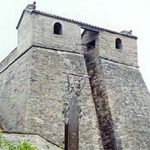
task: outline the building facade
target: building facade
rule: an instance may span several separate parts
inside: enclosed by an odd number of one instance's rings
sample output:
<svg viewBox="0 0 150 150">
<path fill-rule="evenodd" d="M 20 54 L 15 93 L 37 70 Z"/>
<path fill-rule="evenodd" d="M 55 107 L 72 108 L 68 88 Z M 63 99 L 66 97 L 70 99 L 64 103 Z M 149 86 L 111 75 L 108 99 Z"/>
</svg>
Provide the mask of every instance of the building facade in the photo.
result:
<svg viewBox="0 0 150 150">
<path fill-rule="evenodd" d="M 0 64 L 0 126 L 4 131 L 5 137 L 12 141 L 24 138 L 30 141 L 42 150 L 53 150 L 65 147 L 67 130 L 66 125 L 68 121 L 72 119 L 72 116 L 68 116 L 70 112 L 70 95 L 69 91 L 76 90 L 74 84 L 80 81 L 81 89 L 77 106 L 80 106 L 81 114 L 77 120 L 79 136 L 78 138 L 80 150 L 148 150 L 150 147 L 150 96 L 138 68 L 137 53 L 137 37 L 132 35 L 131 31 L 116 32 L 73 20 L 39 11 L 35 9 L 35 4 L 26 7 L 22 14 L 17 26 L 18 34 L 18 47 L 11 52 Z"/>
</svg>

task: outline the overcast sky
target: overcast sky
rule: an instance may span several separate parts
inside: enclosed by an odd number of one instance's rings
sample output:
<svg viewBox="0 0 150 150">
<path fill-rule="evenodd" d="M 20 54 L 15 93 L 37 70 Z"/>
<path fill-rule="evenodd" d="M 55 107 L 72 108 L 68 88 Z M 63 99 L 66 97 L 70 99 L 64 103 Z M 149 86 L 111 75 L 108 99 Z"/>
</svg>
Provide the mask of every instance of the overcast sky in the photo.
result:
<svg viewBox="0 0 150 150">
<path fill-rule="evenodd" d="M 138 36 L 138 57 L 140 70 L 150 92 L 150 39 L 150 0 L 37 0 L 37 10 L 39 10 L 66 17 L 78 20 L 84 22 L 88 23 L 120 32 L 122 30 L 133 30 L 134 35 Z M 17 33 L 16 26 L 22 12 L 26 5 L 34 1 L 28 0 L 1 0 L 0 7 L 0 61 L 6 57 L 17 45 Z"/>
</svg>

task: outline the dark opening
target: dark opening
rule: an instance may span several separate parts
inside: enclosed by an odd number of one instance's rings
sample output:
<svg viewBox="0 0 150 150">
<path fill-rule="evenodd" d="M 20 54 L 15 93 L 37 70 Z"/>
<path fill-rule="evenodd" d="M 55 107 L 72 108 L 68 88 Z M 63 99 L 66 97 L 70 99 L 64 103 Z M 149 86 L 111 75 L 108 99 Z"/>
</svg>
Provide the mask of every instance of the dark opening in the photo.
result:
<svg viewBox="0 0 150 150">
<path fill-rule="evenodd" d="M 62 25 L 59 23 L 55 23 L 54 26 L 54 34 L 61 35 L 62 35 Z"/>
<path fill-rule="evenodd" d="M 87 44 L 87 51 L 91 50 L 95 48 L 95 40 L 92 41 Z"/>
<path fill-rule="evenodd" d="M 68 124 L 65 124 L 65 146 L 64 150 L 68 150 Z"/>
<path fill-rule="evenodd" d="M 122 49 L 122 42 L 120 38 L 117 38 L 115 42 L 115 48 L 118 49 Z"/>
</svg>

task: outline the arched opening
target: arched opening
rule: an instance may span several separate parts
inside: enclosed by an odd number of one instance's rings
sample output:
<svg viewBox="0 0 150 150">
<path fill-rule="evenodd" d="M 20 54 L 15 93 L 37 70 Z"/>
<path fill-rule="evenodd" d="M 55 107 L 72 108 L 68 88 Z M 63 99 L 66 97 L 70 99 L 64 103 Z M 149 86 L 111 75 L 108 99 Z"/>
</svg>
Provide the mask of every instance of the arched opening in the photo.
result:
<svg viewBox="0 0 150 150">
<path fill-rule="evenodd" d="M 62 35 L 62 25 L 59 23 L 55 23 L 54 26 L 54 34 L 61 35 Z"/>
<path fill-rule="evenodd" d="M 122 49 L 122 40 L 119 38 L 117 38 L 115 42 L 115 48 L 118 49 Z"/>
</svg>

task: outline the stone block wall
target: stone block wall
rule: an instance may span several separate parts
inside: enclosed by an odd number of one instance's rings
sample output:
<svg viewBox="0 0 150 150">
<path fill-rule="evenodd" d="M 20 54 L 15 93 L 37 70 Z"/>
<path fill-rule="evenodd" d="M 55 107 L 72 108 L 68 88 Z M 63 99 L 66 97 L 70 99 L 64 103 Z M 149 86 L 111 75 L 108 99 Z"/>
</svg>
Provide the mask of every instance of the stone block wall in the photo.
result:
<svg viewBox="0 0 150 150">
<path fill-rule="evenodd" d="M 57 49 L 61 50 L 74 51 L 78 53 L 81 53 L 81 41 L 80 26 L 74 23 L 68 23 L 68 22 L 61 19 L 57 19 L 52 17 L 47 17 L 49 16 L 39 14 L 35 12 L 29 12 L 25 10 L 24 11 L 17 27 L 18 31 L 18 51 L 19 55 L 21 53 L 32 46 L 33 45 L 40 46 Z M 54 34 L 54 24 L 56 23 L 59 22 L 62 26 L 62 35 L 60 35 Z"/>
<path fill-rule="evenodd" d="M 17 51 L 18 53 L 17 48 L 15 48 L 1 63 L 0 61 L 0 73 L 1 73 L 14 61 L 17 57 Z"/>
<path fill-rule="evenodd" d="M 107 87 L 107 91 L 110 109 L 114 126 L 115 135 L 117 143 L 118 148 L 121 149 L 130 149 L 135 150 L 139 149 L 143 150 L 148 150 L 150 146 L 150 135 L 149 137 L 150 131 L 150 96 L 147 89 L 145 84 L 139 71 L 137 68 L 124 65 L 123 65 L 102 59 L 101 60 L 101 64 L 103 68 L 104 77 L 103 79 L 105 82 Z"/>
<path fill-rule="evenodd" d="M 67 81 L 67 73 L 75 74 L 80 75 L 87 75 L 84 58 L 81 54 L 77 54 L 65 52 L 59 52 L 49 49 L 37 48 L 33 48 L 31 69 L 30 80 L 30 91 L 28 104 L 27 111 L 27 131 L 37 133 L 41 135 L 45 138 L 63 147 L 64 139 L 64 122 L 63 107 L 67 93 L 68 84 Z M 89 149 L 94 148 L 92 149 L 98 150 L 100 146 L 99 143 L 99 132 L 97 127 L 96 116 L 94 106 L 92 99 L 90 88 L 89 81 L 90 80 L 86 79 L 86 84 L 82 93 L 80 105 L 82 110 L 83 116 L 80 121 L 80 149 Z"/>
<path fill-rule="evenodd" d="M 97 58 L 98 58 L 99 54 L 97 49 L 94 49 L 89 52 L 85 54 L 85 57 L 88 74 L 90 77 L 90 83 L 91 89 L 96 111 L 98 121 L 100 133 L 101 133 L 102 142 L 104 149 L 110 149 L 114 150 L 117 149 L 115 136 L 114 134 L 113 123 L 110 109 L 106 85 L 104 79 L 103 69 L 100 62 L 99 62 Z"/>
<path fill-rule="evenodd" d="M 20 54 L 32 46 L 33 40 L 33 16 L 31 12 L 24 11 L 22 14 L 22 15 L 19 22 L 19 26 L 17 26 L 18 34 L 18 45 L 17 49 L 18 55 Z"/>
<path fill-rule="evenodd" d="M 17 27 L 18 31 L 18 46 L 0 65 L 0 126 L 6 132 L 5 136 L 9 139 L 15 137 L 24 138 L 32 140 L 34 134 L 35 141 L 47 140 L 50 144 L 50 148 L 64 147 L 65 127 L 64 120 L 64 104 L 68 96 L 68 73 L 70 78 L 76 78 L 76 80 L 80 77 L 84 78 L 85 84 L 80 97 L 80 105 L 82 112 L 82 117 L 79 122 L 79 150 L 96 150 L 111 149 L 135 150 L 139 149 L 144 150 L 148 150 L 150 146 L 150 140 L 149 136 L 150 130 L 150 96 L 144 82 L 138 69 L 137 56 L 137 51 L 136 38 L 101 29 L 93 31 L 89 31 L 93 26 L 83 24 L 89 29 L 84 31 L 80 36 L 80 23 L 59 17 L 36 11 L 24 11 Z M 57 21 L 62 24 L 62 35 L 53 34 L 54 25 Z M 122 49 L 115 49 L 115 39 L 120 38 L 122 42 Z M 95 39 L 95 47 L 88 49 L 87 45 Z M 40 149 L 46 150 L 45 146 Z M 11 136 L 9 133 L 13 133 Z"/>
<path fill-rule="evenodd" d="M 69 23 L 66 21 L 50 17 L 35 13 L 33 13 L 33 45 L 37 45 L 42 46 L 49 47 L 61 50 L 73 51 L 81 53 L 81 41 L 80 26 L 77 26 L 79 25 L 73 23 Z M 62 35 L 60 35 L 54 34 L 54 24 L 56 23 L 59 22 L 62 26 Z"/>
<path fill-rule="evenodd" d="M 102 141 L 104 149 L 135 150 L 139 149 L 143 150 L 148 150 L 150 146 L 150 141 L 149 137 L 150 125 L 149 127 L 150 119 L 150 96 L 137 66 L 137 61 L 136 63 L 137 56 L 135 40 L 123 37 L 119 35 L 115 35 L 108 33 L 103 33 L 103 32 L 99 34 L 99 49 L 95 48 L 85 53 L 85 57 L 88 73 L 90 77 L 90 83 L 93 97 L 97 114 L 99 124 L 99 128 L 101 132 Z M 118 51 L 114 48 L 115 44 L 115 38 L 120 37 L 124 43 L 122 51 Z M 84 35 L 82 41 L 88 42 L 90 37 L 88 33 Z M 130 49 L 131 55 L 128 54 Z"/>
<path fill-rule="evenodd" d="M 116 34 L 104 31 L 101 31 L 99 34 L 99 43 L 100 56 L 106 59 L 121 63 L 137 67 L 138 66 L 137 57 L 137 46 L 136 39 L 128 37 L 127 37 L 123 35 Z M 122 40 L 122 49 L 116 49 L 115 46 L 115 41 L 118 37 L 119 38 Z"/>
<path fill-rule="evenodd" d="M 0 100 L 2 104 L 0 108 L 1 126 L 3 127 L 4 131 L 28 134 L 32 134 L 39 135 L 45 139 L 63 148 L 64 144 L 64 119 L 63 110 L 65 99 L 68 94 L 67 87 L 68 89 L 67 77 L 67 73 L 75 74 L 76 75 L 87 76 L 86 66 L 84 61 L 84 57 L 82 54 L 78 54 L 67 52 L 57 51 L 50 49 L 46 49 L 37 47 L 33 47 L 25 53 L 8 68 L 1 74 L 0 79 Z M 102 146 L 98 128 L 96 115 L 95 108 L 93 103 L 89 80 L 89 79 L 85 77 L 86 83 L 82 92 L 80 104 L 82 110 L 83 116 L 80 120 L 79 130 L 80 136 L 80 142 L 79 146 L 81 150 L 87 149 L 94 149 L 96 150 L 103 149 Z"/>
<path fill-rule="evenodd" d="M 25 126 L 26 118 L 26 106 L 29 94 L 29 86 L 30 66 L 30 53 L 26 53 L 26 54 L 9 66 L 5 64 L 2 63 L 5 67 L 3 71 L 3 72 L 0 73 L 0 104 L 1 102 L 0 109 L 0 123 L 2 127 L 5 131 L 20 131 L 24 130 Z"/>
</svg>

